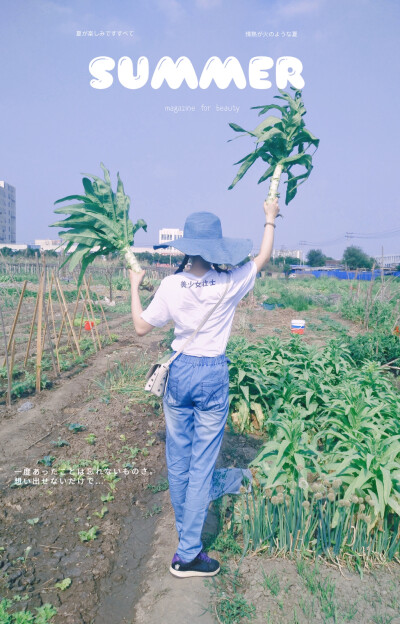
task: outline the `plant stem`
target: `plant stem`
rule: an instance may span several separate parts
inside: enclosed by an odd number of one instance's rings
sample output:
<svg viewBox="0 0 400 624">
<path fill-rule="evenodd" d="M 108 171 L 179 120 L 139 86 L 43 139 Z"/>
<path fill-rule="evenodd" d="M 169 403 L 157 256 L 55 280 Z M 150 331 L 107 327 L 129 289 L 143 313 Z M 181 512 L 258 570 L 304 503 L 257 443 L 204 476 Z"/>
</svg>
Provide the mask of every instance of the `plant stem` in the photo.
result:
<svg viewBox="0 0 400 624">
<path fill-rule="evenodd" d="M 140 265 L 137 260 L 132 250 L 128 245 L 121 250 L 121 252 L 128 266 L 128 268 L 130 268 L 135 272 L 139 272 L 142 270 Z"/>
<path fill-rule="evenodd" d="M 277 196 L 278 188 L 283 168 L 282 164 L 278 164 L 275 169 L 270 183 L 269 192 L 267 197 L 267 201 L 274 200 Z"/>
</svg>

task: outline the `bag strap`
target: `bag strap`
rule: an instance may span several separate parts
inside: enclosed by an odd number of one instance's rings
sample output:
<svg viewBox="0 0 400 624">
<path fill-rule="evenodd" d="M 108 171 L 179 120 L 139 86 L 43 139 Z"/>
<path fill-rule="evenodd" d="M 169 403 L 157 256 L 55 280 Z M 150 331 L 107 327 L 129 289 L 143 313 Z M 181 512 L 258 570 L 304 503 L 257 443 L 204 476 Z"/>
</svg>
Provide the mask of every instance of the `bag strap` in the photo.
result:
<svg viewBox="0 0 400 624">
<path fill-rule="evenodd" d="M 180 349 L 165 363 L 165 366 L 169 367 L 172 363 L 182 352 L 191 340 L 195 338 L 195 337 L 206 322 L 222 301 L 227 293 L 228 289 L 231 279 L 231 275 L 229 272 L 227 279 L 225 290 L 220 298 L 212 308 L 203 318 L 196 330 L 191 334 Z"/>
</svg>

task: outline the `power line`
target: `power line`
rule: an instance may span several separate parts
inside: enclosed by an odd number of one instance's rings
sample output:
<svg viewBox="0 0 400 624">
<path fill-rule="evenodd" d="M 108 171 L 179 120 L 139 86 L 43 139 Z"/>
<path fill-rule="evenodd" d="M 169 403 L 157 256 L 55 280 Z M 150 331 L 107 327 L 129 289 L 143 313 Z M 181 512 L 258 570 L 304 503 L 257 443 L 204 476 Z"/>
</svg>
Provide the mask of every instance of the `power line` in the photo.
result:
<svg viewBox="0 0 400 624">
<path fill-rule="evenodd" d="M 335 244 L 344 240 L 345 236 L 340 236 L 340 237 L 326 241 L 318 242 L 303 241 L 305 240 L 299 241 L 299 245 L 310 246 L 327 246 Z"/>
<path fill-rule="evenodd" d="M 374 239 L 379 238 L 384 238 L 388 237 L 395 236 L 400 233 L 400 226 L 390 230 L 386 230 L 381 232 L 365 233 L 350 232 L 346 232 L 346 238 Z"/>
</svg>

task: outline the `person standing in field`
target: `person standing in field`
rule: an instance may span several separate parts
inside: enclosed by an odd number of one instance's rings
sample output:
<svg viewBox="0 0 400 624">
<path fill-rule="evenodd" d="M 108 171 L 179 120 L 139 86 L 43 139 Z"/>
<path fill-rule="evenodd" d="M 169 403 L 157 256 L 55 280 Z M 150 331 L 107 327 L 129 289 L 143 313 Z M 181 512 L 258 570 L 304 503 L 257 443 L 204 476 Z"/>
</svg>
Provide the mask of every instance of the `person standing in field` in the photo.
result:
<svg viewBox="0 0 400 624">
<path fill-rule="evenodd" d="M 229 408 L 229 384 L 228 359 L 225 354 L 236 307 L 241 299 L 253 288 L 257 275 L 270 258 L 274 237 L 275 219 L 279 211 L 278 200 L 263 202 L 266 221 L 259 255 L 240 266 L 235 266 L 248 256 L 252 247 L 252 240 L 223 237 L 220 219 L 211 212 L 196 212 L 187 217 L 182 238 L 171 241 L 170 245 L 186 254 L 177 271 L 163 279 L 149 306 L 143 312 L 138 290 L 145 273 L 129 271 L 131 283 L 133 324 L 138 335 L 143 336 L 156 327 L 161 327 L 172 320 L 175 326 L 175 338 L 171 345 L 174 354 L 199 325 L 202 319 L 221 297 L 229 280 L 228 289 L 222 301 L 198 333 L 172 363 L 163 401 L 166 424 L 166 456 L 170 497 L 174 511 L 179 543 L 169 569 L 176 577 L 213 576 L 220 571 L 219 561 L 209 557 L 204 551 L 201 536 L 210 501 L 228 493 L 239 493 L 243 476 L 247 476 L 251 484 L 252 475 L 249 469 L 244 470 L 236 468 L 214 470 L 221 445 Z M 220 264 L 233 266 L 229 271 L 221 269 Z"/>
</svg>

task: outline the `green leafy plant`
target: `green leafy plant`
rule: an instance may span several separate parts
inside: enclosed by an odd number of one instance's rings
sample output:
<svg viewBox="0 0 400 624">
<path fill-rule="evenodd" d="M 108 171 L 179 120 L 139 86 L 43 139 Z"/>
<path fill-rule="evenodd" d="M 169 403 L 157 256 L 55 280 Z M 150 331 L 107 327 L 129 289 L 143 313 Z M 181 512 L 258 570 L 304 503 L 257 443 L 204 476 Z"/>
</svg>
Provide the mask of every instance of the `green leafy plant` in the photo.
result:
<svg viewBox="0 0 400 624">
<path fill-rule="evenodd" d="M 86 430 L 86 426 L 82 425 L 78 423 L 71 423 L 66 425 L 69 431 L 71 431 L 74 433 L 76 433 L 81 431 Z"/>
<path fill-rule="evenodd" d="M 96 441 L 96 435 L 92 433 L 90 433 L 85 439 L 90 445 L 94 445 Z"/>
<path fill-rule="evenodd" d="M 305 152 L 312 146 L 318 149 L 319 141 L 305 126 L 303 117 L 306 113 L 301 91 L 291 87 L 295 92 L 293 97 L 279 88 L 280 95 L 274 97 L 285 102 L 281 106 L 274 104 L 252 107 L 252 109 L 259 109 L 259 116 L 264 115 L 272 109 L 277 109 L 281 116 L 268 115 L 253 131 L 246 130 L 234 123 L 229 124 L 234 131 L 254 138 L 256 141 L 255 150 L 237 162 L 241 166 L 235 178 L 228 188 L 232 189 L 259 157 L 270 165 L 258 181 L 258 184 L 271 178 L 267 200 L 271 200 L 277 197 L 279 184 L 282 173 L 286 173 L 288 178 L 285 182 L 287 186 L 285 202 L 286 206 L 296 196 L 298 186 L 304 182 L 309 176 L 313 167 L 312 162 L 312 156 Z M 293 174 L 291 169 L 296 166 L 303 166 L 307 172 L 297 175 Z"/>
<path fill-rule="evenodd" d="M 111 184 L 110 173 L 102 162 L 100 165 L 104 174 L 104 179 L 91 174 L 82 174 L 93 178 L 93 183 L 87 176 L 82 179 L 85 195 L 71 195 L 57 200 L 55 204 L 76 199 L 79 203 L 58 208 L 53 212 L 70 215 L 63 220 L 50 225 L 54 227 L 63 227 L 64 231 L 59 231 L 59 236 L 67 242 L 65 253 L 69 252 L 75 243 L 77 248 L 67 257 L 62 266 L 68 262 L 71 271 L 81 262 L 81 268 L 78 280 L 79 286 L 87 267 L 97 256 L 117 253 L 121 253 L 125 260 L 128 267 L 135 271 L 141 271 L 140 267 L 131 249 L 135 233 L 141 228 L 146 231 L 147 225 L 143 219 L 139 219 L 134 225 L 129 218 L 130 198 L 125 194 L 123 184 L 118 173 L 117 191 L 113 192 Z"/>
<path fill-rule="evenodd" d="M 56 457 L 50 455 L 46 455 L 48 456 L 45 456 L 41 459 L 37 461 L 38 464 L 42 464 L 49 467 L 52 466 L 53 463 L 56 458 Z"/>
<path fill-rule="evenodd" d="M 62 591 L 64 591 L 72 584 L 72 580 L 70 578 L 66 578 L 61 581 L 56 583 L 53 587 L 58 588 Z"/>
<path fill-rule="evenodd" d="M 89 529 L 90 530 L 84 531 L 86 530 L 79 531 L 79 537 L 82 542 L 91 541 L 97 539 L 97 535 L 96 535 L 99 528 L 99 526 L 94 526 Z"/>
<path fill-rule="evenodd" d="M 51 441 L 51 444 L 58 447 L 69 446 L 69 442 L 65 440 L 64 440 L 59 436 L 57 441 Z"/>
<path fill-rule="evenodd" d="M 107 506 L 103 506 L 100 512 L 94 512 L 94 515 L 98 516 L 101 520 L 103 518 L 106 513 L 108 513 L 108 509 Z"/>
</svg>

